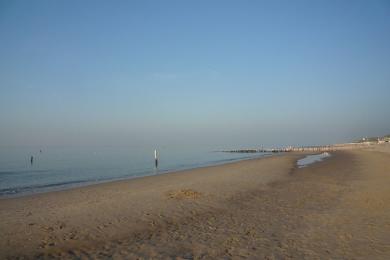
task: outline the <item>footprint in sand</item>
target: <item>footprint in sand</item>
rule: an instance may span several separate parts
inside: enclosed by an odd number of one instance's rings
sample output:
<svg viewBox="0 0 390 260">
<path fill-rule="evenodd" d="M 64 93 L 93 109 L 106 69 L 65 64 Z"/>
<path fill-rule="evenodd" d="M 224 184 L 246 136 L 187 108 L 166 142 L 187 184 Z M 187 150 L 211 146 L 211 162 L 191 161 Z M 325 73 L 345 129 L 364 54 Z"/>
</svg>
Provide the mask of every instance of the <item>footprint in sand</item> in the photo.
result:
<svg viewBox="0 0 390 260">
<path fill-rule="evenodd" d="M 168 198 L 173 199 L 197 199 L 202 196 L 202 193 L 198 192 L 194 190 L 188 189 L 179 189 L 181 190 L 171 191 L 167 192 L 167 194 Z"/>
</svg>

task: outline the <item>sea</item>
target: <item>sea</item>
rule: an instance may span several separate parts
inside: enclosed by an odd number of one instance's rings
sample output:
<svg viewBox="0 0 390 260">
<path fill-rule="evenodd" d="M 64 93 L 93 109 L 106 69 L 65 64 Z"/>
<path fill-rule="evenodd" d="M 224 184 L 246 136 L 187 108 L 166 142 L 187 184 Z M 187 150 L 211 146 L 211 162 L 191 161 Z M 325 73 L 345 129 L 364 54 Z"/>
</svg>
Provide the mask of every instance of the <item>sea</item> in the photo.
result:
<svg viewBox="0 0 390 260">
<path fill-rule="evenodd" d="M 38 193 L 61 190 L 104 182 L 148 176 L 189 169 L 220 164 L 258 157 L 270 156 L 270 153 L 235 153 L 221 152 L 211 148 L 162 147 L 157 149 L 159 158 L 157 167 L 155 166 L 154 153 L 154 147 L 106 147 L 0 147 L 0 197 L 15 197 Z"/>
</svg>

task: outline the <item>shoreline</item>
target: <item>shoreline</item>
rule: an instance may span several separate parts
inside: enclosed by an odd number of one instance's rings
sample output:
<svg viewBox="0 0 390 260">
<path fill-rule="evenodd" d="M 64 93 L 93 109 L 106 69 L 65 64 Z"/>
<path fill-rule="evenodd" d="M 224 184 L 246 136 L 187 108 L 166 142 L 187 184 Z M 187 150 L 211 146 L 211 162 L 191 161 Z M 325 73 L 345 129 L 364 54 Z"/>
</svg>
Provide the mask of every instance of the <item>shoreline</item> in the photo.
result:
<svg viewBox="0 0 390 260">
<path fill-rule="evenodd" d="M 274 156 L 280 156 L 285 153 L 280 153 L 278 154 L 263 154 L 258 156 L 241 158 L 233 159 L 229 159 L 203 163 L 198 164 L 201 166 L 178 167 L 177 169 L 169 169 L 160 171 L 156 170 L 144 175 L 137 175 L 110 179 L 94 181 L 79 181 L 72 185 L 55 184 L 51 185 L 53 188 L 42 189 L 41 191 L 21 192 L 10 194 L 0 195 L 0 200 L 6 199 L 19 198 L 54 192 L 69 191 L 69 190 L 78 189 L 91 186 L 104 184 L 114 182 L 129 181 L 137 179 L 146 177 L 150 177 L 167 174 L 182 172 L 205 168 L 230 164 L 243 161 L 260 159 L 269 157 Z M 39 190 L 42 187 L 38 187 Z"/>
<path fill-rule="evenodd" d="M 265 188 L 269 183 L 288 176 L 289 172 L 296 166 L 295 162 L 302 154 L 288 155 L 264 157 L 233 162 L 215 166 L 211 166 L 132 179 L 115 181 L 71 189 L 30 195 L 21 197 L 0 199 L 0 231 L 0 248 L 4 249 L 0 254 L 4 257 L 16 254 L 26 255 L 35 255 L 43 251 L 55 249 L 72 247 L 86 246 L 83 241 L 90 241 L 87 246 L 100 244 L 113 239 L 122 239 L 130 232 L 134 232 L 140 228 L 148 228 L 151 222 L 175 216 L 181 218 L 190 216 L 194 210 L 206 211 L 210 208 L 217 208 L 224 205 L 225 201 L 237 193 L 250 189 Z M 22 254 L 19 248 L 25 248 Z"/>
<path fill-rule="evenodd" d="M 0 200 L 0 258 L 139 258 L 143 259 L 176 258 L 284 258 L 386 258 L 390 257 L 389 239 L 390 199 L 388 187 L 390 183 L 390 146 L 331 152 L 332 156 L 322 161 L 300 168 L 296 164 L 297 160 L 307 155 L 303 153 L 292 153 L 176 172 L 128 180 L 105 183 L 75 189 Z"/>
<path fill-rule="evenodd" d="M 295 153 L 306 154 L 314 154 L 326 151 L 333 152 L 347 149 L 366 149 L 376 145 L 369 143 L 346 143 L 344 144 L 338 144 L 321 146 L 293 147 L 282 148 L 258 149 L 228 150 L 215 151 L 213 152 L 236 153 L 245 153 L 251 154 L 256 153 L 262 153 L 261 155 L 255 156 L 248 156 L 241 158 L 224 159 L 220 160 L 203 162 L 185 166 L 179 165 L 177 167 L 160 170 L 156 169 L 137 172 L 119 177 L 109 177 L 98 179 L 90 179 L 69 181 L 31 186 L 26 186 L 14 188 L 8 188 L 2 189 L 2 194 L 0 194 L 0 199 L 16 198 L 34 195 L 73 189 L 112 182 L 121 181 L 125 181 L 144 177 L 183 171 L 191 170 L 199 168 L 215 166 L 236 162 L 272 156 L 279 156 L 288 153 L 297 154 Z M 19 191 L 14 192 L 14 190 L 23 190 Z"/>
</svg>

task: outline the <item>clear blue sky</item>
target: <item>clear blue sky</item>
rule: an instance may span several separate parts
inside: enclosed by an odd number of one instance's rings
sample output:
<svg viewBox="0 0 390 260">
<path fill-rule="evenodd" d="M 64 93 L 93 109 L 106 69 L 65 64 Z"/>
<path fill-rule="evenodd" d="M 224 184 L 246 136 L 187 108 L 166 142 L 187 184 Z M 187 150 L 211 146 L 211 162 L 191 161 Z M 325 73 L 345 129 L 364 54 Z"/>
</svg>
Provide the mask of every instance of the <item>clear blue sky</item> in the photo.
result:
<svg viewBox="0 0 390 260">
<path fill-rule="evenodd" d="M 390 1 L 150 1 L 0 1 L 0 145 L 119 145 L 170 144 L 228 146 L 319 144 L 348 141 L 357 137 L 390 134 Z"/>
</svg>

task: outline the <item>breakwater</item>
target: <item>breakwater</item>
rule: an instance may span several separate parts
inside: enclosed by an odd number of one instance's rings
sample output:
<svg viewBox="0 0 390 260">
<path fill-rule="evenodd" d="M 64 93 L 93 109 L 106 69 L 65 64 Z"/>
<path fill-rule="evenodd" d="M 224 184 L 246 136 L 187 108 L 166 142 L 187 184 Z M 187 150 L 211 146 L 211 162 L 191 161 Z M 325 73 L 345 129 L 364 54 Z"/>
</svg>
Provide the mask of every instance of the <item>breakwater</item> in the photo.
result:
<svg viewBox="0 0 390 260">
<path fill-rule="evenodd" d="M 223 150 L 220 152 L 237 153 L 269 153 L 292 152 L 327 152 L 341 150 L 360 148 L 362 148 L 377 144 L 376 142 L 365 142 L 363 143 L 348 143 L 328 145 L 318 146 L 290 146 L 279 148 L 263 148 L 245 149 Z"/>
</svg>

